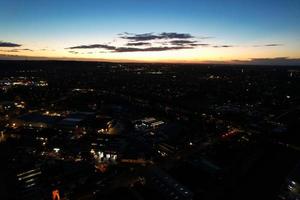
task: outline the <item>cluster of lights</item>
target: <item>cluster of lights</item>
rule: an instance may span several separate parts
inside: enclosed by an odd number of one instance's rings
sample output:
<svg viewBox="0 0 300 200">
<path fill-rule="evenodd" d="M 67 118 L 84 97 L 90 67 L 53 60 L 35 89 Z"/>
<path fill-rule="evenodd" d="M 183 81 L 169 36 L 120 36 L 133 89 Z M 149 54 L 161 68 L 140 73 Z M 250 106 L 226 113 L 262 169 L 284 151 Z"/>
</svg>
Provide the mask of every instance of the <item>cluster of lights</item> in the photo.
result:
<svg viewBox="0 0 300 200">
<path fill-rule="evenodd" d="M 102 129 L 97 130 L 98 133 L 101 134 L 107 134 L 108 133 L 107 130 L 102 128 Z"/>
<path fill-rule="evenodd" d="M 29 81 L 27 77 L 10 77 L 10 79 L 7 79 L 2 81 L 2 85 L 7 86 L 31 86 L 44 87 L 48 86 L 48 85 L 47 81 L 43 80 L 36 81 L 30 80 Z M 33 78 L 35 77 L 31 77 L 31 79 Z"/>
<path fill-rule="evenodd" d="M 236 135 L 237 133 L 238 135 L 238 132 L 235 128 L 234 130 L 228 131 L 228 132 L 221 135 L 222 138 L 225 138 Z"/>
<path fill-rule="evenodd" d="M 166 157 L 168 154 L 159 150 L 157 151 L 162 157 Z"/>
<path fill-rule="evenodd" d="M 14 103 L 15 107 L 23 109 L 25 108 L 25 102 L 24 101 L 18 102 L 20 103 L 16 102 Z"/>
<path fill-rule="evenodd" d="M 36 139 L 41 141 L 42 145 L 45 146 L 47 144 L 48 138 L 40 137 L 36 137 Z"/>
<path fill-rule="evenodd" d="M 46 111 L 42 114 L 48 116 L 57 117 L 61 116 L 61 114 L 56 112 L 55 112 Z"/>
<path fill-rule="evenodd" d="M 95 160 L 99 163 L 103 163 L 114 162 L 112 163 L 116 162 L 117 158 L 117 154 L 113 153 L 105 153 L 101 151 L 95 152 L 95 150 L 93 149 L 91 149 L 90 153 L 94 156 Z"/>
</svg>

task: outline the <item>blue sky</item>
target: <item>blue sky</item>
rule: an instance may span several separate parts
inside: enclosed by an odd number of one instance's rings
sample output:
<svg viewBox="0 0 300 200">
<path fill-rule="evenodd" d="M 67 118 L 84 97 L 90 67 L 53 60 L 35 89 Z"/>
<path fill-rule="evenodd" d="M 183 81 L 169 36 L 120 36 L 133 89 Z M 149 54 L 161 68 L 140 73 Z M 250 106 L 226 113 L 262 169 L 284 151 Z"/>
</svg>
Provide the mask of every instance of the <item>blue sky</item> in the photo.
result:
<svg viewBox="0 0 300 200">
<path fill-rule="evenodd" d="M 196 39 L 198 43 L 206 43 L 211 46 L 169 50 L 164 51 L 165 57 L 159 55 L 156 60 L 172 60 L 172 53 L 176 52 L 176 59 L 180 51 L 184 55 L 182 59 L 186 61 L 219 60 L 262 58 L 287 57 L 296 58 L 300 57 L 300 0 L 254 0 L 250 1 L 238 0 L 155 0 L 148 1 L 142 0 L 78 0 L 74 1 L 60 0 L 0 0 L 0 41 L 21 44 L 18 48 L 0 46 L 1 53 L 27 56 L 64 57 L 119 59 L 144 60 L 149 55 L 153 61 L 157 52 L 152 51 L 148 55 L 146 49 L 141 52 L 129 52 L 115 53 L 111 52 L 99 53 L 99 49 L 87 55 L 82 48 L 75 55 L 67 50 L 68 47 L 80 45 L 101 44 L 109 44 L 123 48 L 118 34 L 125 32 L 140 34 L 149 33 L 158 34 L 163 32 L 172 33 L 186 33 L 193 36 L 192 40 Z M 232 47 L 216 48 L 211 47 L 216 46 L 224 46 L 228 44 Z M 16 52 L 4 52 L 9 48 Z M 33 50 L 29 51 L 20 50 L 21 48 Z M 201 37 L 213 37 L 205 40 Z M 272 46 L 267 44 L 279 44 Z"/>
</svg>

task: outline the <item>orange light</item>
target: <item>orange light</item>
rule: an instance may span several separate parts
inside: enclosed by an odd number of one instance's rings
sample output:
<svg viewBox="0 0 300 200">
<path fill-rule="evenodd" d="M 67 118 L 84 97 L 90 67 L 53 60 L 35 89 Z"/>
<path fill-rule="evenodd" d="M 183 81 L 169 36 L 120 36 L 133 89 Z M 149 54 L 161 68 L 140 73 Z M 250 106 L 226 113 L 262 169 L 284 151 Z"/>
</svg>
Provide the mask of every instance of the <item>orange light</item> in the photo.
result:
<svg viewBox="0 0 300 200">
<path fill-rule="evenodd" d="M 59 190 L 55 189 L 57 190 L 53 190 L 52 193 L 52 200 L 60 200 Z"/>
<path fill-rule="evenodd" d="M 104 163 L 99 163 L 101 164 L 98 164 L 95 166 L 96 168 L 97 169 L 101 172 L 103 173 L 107 171 L 108 169 L 108 165 Z"/>
</svg>

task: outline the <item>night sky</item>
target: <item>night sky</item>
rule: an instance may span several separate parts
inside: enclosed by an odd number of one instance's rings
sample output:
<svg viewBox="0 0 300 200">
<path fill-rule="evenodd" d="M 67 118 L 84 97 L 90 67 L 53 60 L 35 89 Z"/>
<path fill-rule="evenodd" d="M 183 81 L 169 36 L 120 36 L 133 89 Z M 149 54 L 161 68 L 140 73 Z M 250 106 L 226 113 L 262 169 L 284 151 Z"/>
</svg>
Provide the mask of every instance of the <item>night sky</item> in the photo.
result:
<svg viewBox="0 0 300 200">
<path fill-rule="evenodd" d="M 0 0 L 0 58 L 7 58 L 14 59 L 28 57 L 33 59 L 40 58 L 70 59 L 83 60 L 99 60 L 169 62 L 235 62 L 248 61 L 277 62 L 299 61 L 300 55 L 300 0 L 294 0 L 192 0 L 105 0 L 78 0 L 74 1 L 60 0 Z"/>
</svg>

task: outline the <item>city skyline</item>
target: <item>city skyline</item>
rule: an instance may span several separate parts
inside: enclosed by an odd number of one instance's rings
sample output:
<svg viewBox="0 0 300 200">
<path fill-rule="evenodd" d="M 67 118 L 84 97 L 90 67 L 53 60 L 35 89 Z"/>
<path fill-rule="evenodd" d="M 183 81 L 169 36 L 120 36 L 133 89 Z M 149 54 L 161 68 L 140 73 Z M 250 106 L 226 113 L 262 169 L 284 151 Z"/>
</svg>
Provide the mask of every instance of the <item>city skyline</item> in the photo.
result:
<svg viewBox="0 0 300 200">
<path fill-rule="evenodd" d="M 0 30 L 0 59 L 44 59 L 75 60 L 109 61 L 158 62 L 191 63 L 203 63 L 207 62 L 216 63 L 289 64 L 300 64 L 300 28 L 298 24 L 300 17 L 300 2 L 291 0 L 283 1 L 242 1 L 232 0 L 225 2 L 215 0 L 211 1 L 144 1 L 128 0 L 107 2 L 91 1 L 23 1 L 11 1 L 1 0 L 0 7 L 1 27 L 6 27 Z"/>
</svg>

